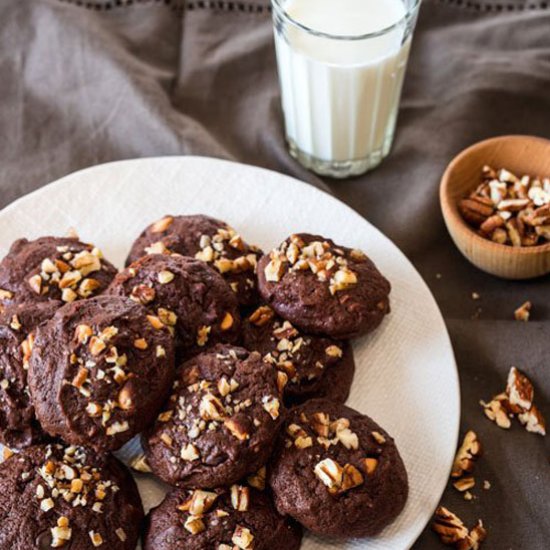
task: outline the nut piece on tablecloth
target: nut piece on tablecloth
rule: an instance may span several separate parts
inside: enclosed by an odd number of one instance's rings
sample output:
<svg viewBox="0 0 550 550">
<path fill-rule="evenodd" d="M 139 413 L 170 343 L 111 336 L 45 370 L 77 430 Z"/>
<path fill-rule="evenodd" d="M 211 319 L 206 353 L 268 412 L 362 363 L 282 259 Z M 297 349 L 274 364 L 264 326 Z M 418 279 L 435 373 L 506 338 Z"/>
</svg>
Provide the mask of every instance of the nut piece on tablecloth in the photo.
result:
<svg viewBox="0 0 550 550">
<path fill-rule="evenodd" d="M 456 478 L 460 477 L 465 473 L 471 473 L 473 470 L 475 465 L 475 461 L 481 456 L 482 452 L 481 444 L 475 432 L 470 430 L 466 434 L 460 448 L 458 449 L 453 466 L 451 477 Z"/>
<path fill-rule="evenodd" d="M 519 321 L 528 322 L 530 317 L 530 313 L 532 308 L 532 304 L 530 301 L 526 301 L 526 302 L 516 309 L 514 313 L 515 320 Z"/>
<path fill-rule="evenodd" d="M 481 520 L 478 520 L 477 524 L 470 530 L 466 527 L 461 519 L 455 514 L 444 507 L 440 505 L 437 509 L 434 515 L 434 520 L 432 524 L 432 528 L 439 536 L 442 543 L 449 546 L 453 546 L 460 550 L 478 550 L 485 539 L 487 534 L 485 529 Z"/>
<path fill-rule="evenodd" d="M 504 429 L 510 428 L 511 424 L 510 418 L 517 417 L 521 424 L 525 426 L 526 430 L 533 433 L 537 433 L 541 435 L 546 435 L 546 429 L 545 420 L 541 412 L 533 403 L 534 397 L 534 389 L 532 384 L 528 378 L 515 367 L 511 367 L 508 377 L 506 391 L 496 396 L 488 403 L 480 401 L 485 413 L 488 418 L 496 423 L 500 427 Z"/>
<path fill-rule="evenodd" d="M 470 225 L 476 228 L 481 236 L 496 243 L 519 247 L 530 247 L 550 242 L 550 178 L 542 178 L 525 175 L 520 178 L 504 168 L 497 170 L 485 165 L 482 170 L 481 182 L 475 190 L 459 202 L 459 209 L 462 216 Z"/>
<path fill-rule="evenodd" d="M 465 500 L 472 500 L 473 495 L 468 491 L 474 487 L 476 483 L 475 478 L 471 475 L 474 469 L 475 463 L 482 453 L 482 448 L 476 433 L 470 430 L 466 434 L 463 441 L 456 454 L 451 474 L 453 480 L 453 485 L 455 489 L 464 494 Z"/>
</svg>

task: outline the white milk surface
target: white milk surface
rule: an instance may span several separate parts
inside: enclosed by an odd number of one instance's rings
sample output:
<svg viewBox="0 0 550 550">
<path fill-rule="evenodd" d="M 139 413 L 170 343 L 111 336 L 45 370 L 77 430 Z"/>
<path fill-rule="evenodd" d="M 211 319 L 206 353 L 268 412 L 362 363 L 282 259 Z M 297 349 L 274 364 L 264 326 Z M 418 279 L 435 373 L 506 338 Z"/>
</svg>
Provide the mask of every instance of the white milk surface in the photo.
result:
<svg viewBox="0 0 550 550">
<path fill-rule="evenodd" d="M 401 21 L 407 12 L 403 0 L 287 0 L 282 7 L 293 20 L 318 33 L 348 37 L 343 40 L 309 33 L 291 24 L 285 24 L 282 31 L 276 30 L 275 37 L 287 135 L 301 151 L 315 158 L 327 161 L 344 161 L 365 159 L 372 155 L 385 155 L 391 141 L 411 39 L 403 40 L 405 26 L 399 25 L 381 36 L 364 39 L 350 39 L 361 35 L 379 32 Z"/>
</svg>

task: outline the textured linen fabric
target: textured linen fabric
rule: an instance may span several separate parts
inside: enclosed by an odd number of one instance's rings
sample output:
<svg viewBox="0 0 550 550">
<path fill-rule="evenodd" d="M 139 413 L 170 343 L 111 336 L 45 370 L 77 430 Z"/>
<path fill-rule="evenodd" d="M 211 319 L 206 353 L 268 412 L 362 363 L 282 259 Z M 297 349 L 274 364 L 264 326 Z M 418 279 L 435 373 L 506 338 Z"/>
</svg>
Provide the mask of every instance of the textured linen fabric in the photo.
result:
<svg viewBox="0 0 550 550">
<path fill-rule="evenodd" d="M 438 182 L 447 163 L 461 149 L 480 139 L 507 133 L 525 133 L 550 138 L 550 10 L 546 2 L 517 0 L 504 1 L 426 0 L 422 6 L 408 70 L 394 148 L 389 158 L 374 172 L 349 181 L 322 180 L 297 165 L 286 152 L 268 1 L 111 1 L 3 0 L 0 4 L 0 207 L 73 170 L 112 160 L 147 156 L 193 154 L 221 157 L 274 169 L 298 177 L 335 194 L 387 234 L 409 257 L 426 280 L 441 307 L 452 338 L 461 377 L 462 430 L 475 429 L 486 450 L 476 469 L 475 499 L 468 503 L 450 486 L 442 501 L 470 525 L 482 517 L 489 533 L 484 548 L 507 549 L 544 549 L 550 540 L 548 439 L 525 432 L 517 423 L 506 433 L 483 417 L 478 401 L 502 391 L 510 365 L 521 367 L 535 383 L 537 405 L 550 418 L 550 367 L 549 363 L 550 291 L 548 276 L 531 282 L 507 282 L 482 273 L 463 259 L 446 233 L 438 203 Z M 528 298 L 535 304 L 530 324 L 513 321 L 513 310 Z M 437 537 L 426 528 L 414 548 L 428 549 L 441 547 Z M 492 485 L 488 491 L 480 487 L 486 478 Z M 481 300 L 472 300 L 472 292 L 480 293 Z"/>
</svg>

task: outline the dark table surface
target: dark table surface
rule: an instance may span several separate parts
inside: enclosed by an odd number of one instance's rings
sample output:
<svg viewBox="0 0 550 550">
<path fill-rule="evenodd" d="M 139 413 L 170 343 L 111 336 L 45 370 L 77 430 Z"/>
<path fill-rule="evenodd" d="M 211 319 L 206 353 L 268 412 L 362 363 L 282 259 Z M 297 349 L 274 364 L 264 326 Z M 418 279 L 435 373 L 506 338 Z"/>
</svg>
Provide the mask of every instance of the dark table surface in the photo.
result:
<svg viewBox="0 0 550 550">
<path fill-rule="evenodd" d="M 501 134 L 520 133 L 550 137 L 550 10 L 546 1 L 426 0 L 422 7 L 408 69 L 395 144 L 391 155 L 380 168 L 362 177 L 344 182 L 323 181 L 298 166 L 286 153 L 273 48 L 270 14 L 267 1 L 73 0 L 4 0 L 0 5 L 0 207 L 57 178 L 81 168 L 113 160 L 147 156 L 194 154 L 227 158 L 288 173 L 323 188 L 350 205 L 397 243 L 427 281 L 444 315 L 456 353 L 461 380 L 462 418 L 460 430 L 475 429 L 486 451 L 475 472 L 479 486 L 485 478 L 491 482 L 491 490 L 474 489 L 475 499 L 468 503 L 449 486 L 442 501 L 470 525 L 482 517 L 489 533 L 484 548 L 548 549 L 550 526 L 548 439 L 528 433 L 516 424 L 507 433 L 485 419 L 478 402 L 501 391 L 512 364 L 524 370 L 535 384 L 537 405 L 550 417 L 550 294 L 548 277 L 528 282 L 507 282 L 481 273 L 460 256 L 445 230 L 438 203 L 438 183 L 445 166 L 458 151 L 480 139 Z M 513 320 L 513 310 L 528 298 L 534 305 L 532 320 L 524 325 Z M 420 549 L 440 548 L 438 538 L 427 528 L 414 547 Z M 471 300 L 472 291 L 480 294 L 480 301 Z"/>
</svg>

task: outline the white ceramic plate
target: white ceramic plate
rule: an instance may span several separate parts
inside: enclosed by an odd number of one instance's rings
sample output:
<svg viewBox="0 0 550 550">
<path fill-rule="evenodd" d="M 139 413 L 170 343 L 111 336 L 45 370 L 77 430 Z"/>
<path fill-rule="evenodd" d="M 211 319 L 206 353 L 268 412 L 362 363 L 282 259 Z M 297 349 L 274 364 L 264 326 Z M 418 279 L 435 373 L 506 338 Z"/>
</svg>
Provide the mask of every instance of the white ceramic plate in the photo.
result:
<svg viewBox="0 0 550 550">
<path fill-rule="evenodd" d="M 274 172 L 214 159 L 188 157 L 182 158 L 170 157 L 116 162 L 98 166 L 69 175 L 15 202 L 0 212 L 0 254 L 4 256 L 13 240 L 22 236 L 33 238 L 48 234 L 64 235 L 70 227 L 76 228 L 81 238 L 99 246 L 110 260 L 121 267 L 132 241 L 146 225 L 167 213 L 184 214 L 203 213 L 224 219 L 239 230 L 248 241 L 256 243 L 268 250 L 294 232 L 304 231 L 331 237 L 338 243 L 366 251 L 393 285 L 391 314 L 374 334 L 354 342 L 357 371 L 349 401 L 351 406 L 373 417 L 395 438 L 409 474 L 410 495 L 405 509 L 396 521 L 376 538 L 351 541 L 341 544 L 339 548 L 400 550 L 411 546 L 429 520 L 446 485 L 457 441 L 459 421 L 459 386 L 453 352 L 442 317 L 428 288 L 411 264 L 392 242 L 351 209 L 330 196 L 306 184 Z M 150 477 L 140 475 L 138 481 L 146 508 L 156 505 L 162 497 L 164 488 Z M 307 535 L 302 546 L 304 550 L 335 548 L 329 542 Z M 125 448 L 123 455 L 128 456 L 136 451 L 135 441 Z"/>
</svg>

